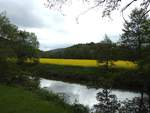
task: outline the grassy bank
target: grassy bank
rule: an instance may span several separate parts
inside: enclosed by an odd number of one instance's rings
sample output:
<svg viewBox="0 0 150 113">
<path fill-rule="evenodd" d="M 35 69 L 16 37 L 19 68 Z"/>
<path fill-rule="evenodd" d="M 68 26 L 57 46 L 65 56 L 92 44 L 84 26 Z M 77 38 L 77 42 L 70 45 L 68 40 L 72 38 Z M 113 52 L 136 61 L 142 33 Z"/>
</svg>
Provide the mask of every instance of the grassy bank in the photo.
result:
<svg viewBox="0 0 150 113">
<path fill-rule="evenodd" d="M 114 68 L 107 71 L 103 69 L 95 67 L 71 66 L 62 65 L 46 64 L 40 64 L 34 65 L 26 64 L 26 66 L 23 66 L 23 69 L 30 72 L 34 72 L 35 77 L 36 76 L 45 78 L 50 79 L 59 80 L 63 81 L 79 83 L 84 84 L 90 86 L 99 87 L 103 87 L 102 85 L 105 83 L 111 84 L 108 82 L 110 81 L 114 88 L 118 88 L 131 89 L 136 89 L 139 87 L 139 83 L 141 83 L 137 80 L 138 78 L 136 75 L 136 70 L 120 69 L 116 69 Z"/>
<path fill-rule="evenodd" d="M 76 113 L 76 109 L 75 106 L 71 105 L 73 106 L 67 104 L 62 101 L 64 100 L 59 99 L 58 96 L 57 96 L 53 94 L 48 94 L 44 92 L 39 91 L 35 92 L 27 91 L 20 87 L 10 87 L 2 85 L 0 85 L 0 112 L 3 113 Z M 81 113 L 83 113 L 82 111 Z"/>
</svg>

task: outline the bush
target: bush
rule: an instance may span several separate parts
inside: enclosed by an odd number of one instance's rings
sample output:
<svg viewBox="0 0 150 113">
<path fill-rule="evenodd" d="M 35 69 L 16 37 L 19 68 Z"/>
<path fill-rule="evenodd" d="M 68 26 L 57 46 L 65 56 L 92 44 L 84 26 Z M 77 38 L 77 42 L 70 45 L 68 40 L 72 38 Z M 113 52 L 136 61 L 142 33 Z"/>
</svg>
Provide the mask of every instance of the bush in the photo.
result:
<svg viewBox="0 0 150 113">
<path fill-rule="evenodd" d="M 74 111 L 76 113 L 89 113 L 89 108 L 84 106 L 81 104 L 75 104 L 73 105 Z"/>
<path fill-rule="evenodd" d="M 0 66 L 0 83 L 2 84 L 13 85 L 17 85 L 22 86 L 30 90 L 39 87 L 39 78 L 35 77 L 31 77 L 33 76 L 33 73 L 24 71 L 19 68 L 16 64 L 8 62 L 3 62 L 5 63 L 1 63 Z"/>
</svg>

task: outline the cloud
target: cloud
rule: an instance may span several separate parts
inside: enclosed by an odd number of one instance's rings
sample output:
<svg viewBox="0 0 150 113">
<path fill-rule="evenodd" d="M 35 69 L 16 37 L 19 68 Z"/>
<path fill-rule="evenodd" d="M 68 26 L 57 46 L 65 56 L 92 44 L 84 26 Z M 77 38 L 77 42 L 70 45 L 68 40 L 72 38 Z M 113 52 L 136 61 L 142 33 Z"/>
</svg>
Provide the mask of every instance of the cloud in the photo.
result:
<svg viewBox="0 0 150 113">
<path fill-rule="evenodd" d="M 21 27 L 25 27 L 38 28 L 45 27 L 49 25 L 48 21 L 49 19 L 50 23 L 56 20 L 57 17 L 56 17 L 53 12 L 53 16 L 51 13 L 51 17 L 53 18 L 49 18 L 49 14 L 44 12 L 45 9 L 42 1 L 38 0 L 0 0 L 0 12 L 5 11 L 6 11 L 7 15 L 12 22 Z"/>
<path fill-rule="evenodd" d="M 0 11 L 6 11 L 7 15 L 13 23 L 14 23 L 21 27 L 40 27 L 44 26 L 44 22 L 42 20 L 41 22 L 41 18 L 38 14 L 38 10 L 37 12 L 36 10 L 33 6 L 33 3 L 35 3 L 31 0 L 20 0 L 22 1 L 18 0 L 1 0 L 0 3 Z"/>
<path fill-rule="evenodd" d="M 101 18 L 100 12 L 96 10 L 89 11 L 89 12 L 79 17 L 79 23 L 78 25 L 75 19 L 78 14 L 84 10 L 85 10 L 85 7 L 82 7 L 80 3 L 79 5 L 76 0 L 74 0 L 74 5 L 69 9 L 66 8 L 65 11 L 67 15 L 65 16 L 62 15 L 58 12 L 49 10 L 49 9 L 44 7 L 43 0 L 0 0 L 0 11 L 5 11 L 7 12 L 7 16 L 10 18 L 11 22 L 19 26 L 20 29 L 22 29 L 26 30 L 30 32 L 34 32 L 37 36 L 38 40 L 40 43 L 40 49 L 44 50 L 60 48 L 66 47 L 75 44 L 81 43 L 96 42 L 100 42 L 103 38 L 105 34 L 108 34 L 112 40 L 116 41 L 118 38 L 122 28 L 122 18 L 121 18 L 119 13 L 115 13 L 111 16 L 115 18 L 113 21 L 107 18 L 105 19 Z"/>
</svg>

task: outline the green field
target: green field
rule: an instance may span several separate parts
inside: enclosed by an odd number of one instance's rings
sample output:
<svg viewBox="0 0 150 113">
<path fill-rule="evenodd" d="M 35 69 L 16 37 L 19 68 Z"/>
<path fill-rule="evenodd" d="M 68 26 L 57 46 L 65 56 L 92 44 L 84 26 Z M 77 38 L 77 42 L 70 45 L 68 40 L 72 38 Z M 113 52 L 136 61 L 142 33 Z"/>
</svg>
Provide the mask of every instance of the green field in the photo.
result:
<svg viewBox="0 0 150 113">
<path fill-rule="evenodd" d="M 56 59 L 44 58 L 40 58 L 40 63 L 43 64 L 54 64 L 59 65 L 74 66 L 89 67 L 97 67 L 101 65 L 102 65 L 104 64 L 100 64 L 96 61 L 98 60 L 91 60 L 83 59 L 85 60 L 79 59 Z M 124 61 L 118 60 L 120 61 L 113 61 L 113 64 L 115 64 L 111 67 L 118 68 L 133 69 L 135 69 L 137 66 L 138 65 L 130 61 Z"/>
<path fill-rule="evenodd" d="M 23 88 L 11 87 L 0 85 L 0 113 L 75 113 L 72 108 L 72 107 L 64 103 L 63 103 L 52 94 L 50 94 L 54 96 L 51 96 L 48 100 L 46 99 L 44 100 L 41 96 L 40 98 L 39 93 L 35 93 L 28 91 L 24 90 Z M 47 97 L 46 95 L 45 97 Z"/>
</svg>

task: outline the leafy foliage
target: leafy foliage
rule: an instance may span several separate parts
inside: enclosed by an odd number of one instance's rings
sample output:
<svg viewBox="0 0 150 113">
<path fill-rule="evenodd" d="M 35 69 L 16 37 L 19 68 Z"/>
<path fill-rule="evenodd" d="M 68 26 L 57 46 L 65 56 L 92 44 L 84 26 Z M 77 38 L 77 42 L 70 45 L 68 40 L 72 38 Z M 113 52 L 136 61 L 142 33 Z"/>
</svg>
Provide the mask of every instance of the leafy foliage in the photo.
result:
<svg viewBox="0 0 150 113">
<path fill-rule="evenodd" d="M 29 76 L 33 76 L 33 73 L 29 73 L 22 70 L 20 68 L 16 63 L 16 60 L 18 64 L 22 64 L 22 63 L 26 62 L 27 59 L 33 60 L 33 62 L 38 61 L 38 59 L 37 55 L 39 43 L 38 43 L 36 35 L 34 33 L 30 33 L 25 31 L 18 30 L 18 27 L 11 23 L 4 12 L 3 12 L 1 13 L 0 14 L 0 83 L 9 84 L 18 84 L 25 87 L 29 89 L 37 88 L 38 86 L 38 79 L 34 78 L 30 79 Z"/>
<path fill-rule="evenodd" d="M 39 43 L 35 34 L 34 33 L 30 33 L 25 31 L 18 30 L 17 26 L 14 26 L 16 25 L 10 23 L 9 19 L 7 18 L 5 13 L 4 12 L 0 14 L 0 57 L 0 61 L 9 59 L 7 58 L 12 58 L 16 57 L 18 61 L 19 62 L 23 62 L 29 58 L 37 58 L 37 54 Z"/>
<path fill-rule="evenodd" d="M 116 113 L 120 106 L 120 105 L 117 100 L 117 97 L 114 95 L 109 93 L 112 91 L 109 89 L 103 89 L 101 93 L 100 91 L 97 95 L 97 100 L 100 102 L 98 104 L 94 106 L 96 110 L 96 113 Z"/>
<path fill-rule="evenodd" d="M 131 100 L 127 100 L 129 99 L 123 101 L 119 101 L 116 97 L 116 95 L 112 94 L 110 89 L 104 88 L 106 89 L 104 89 L 100 92 L 97 94 L 97 99 L 99 103 L 94 106 L 95 110 L 95 113 L 149 113 L 150 111 L 147 97 L 144 98 L 140 97 L 136 97 Z"/>
<path fill-rule="evenodd" d="M 145 14 L 146 10 L 142 9 L 134 9 L 130 15 L 130 17 L 129 15 L 130 21 L 126 22 L 124 25 L 123 33 L 121 38 L 122 44 L 123 44 L 130 47 L 130 48 L 137 49 L 140 51 L 141 48 L 150 44 L 149 31 L 150 33 L 150 20 L 147 14 Z"/>
</svg>

